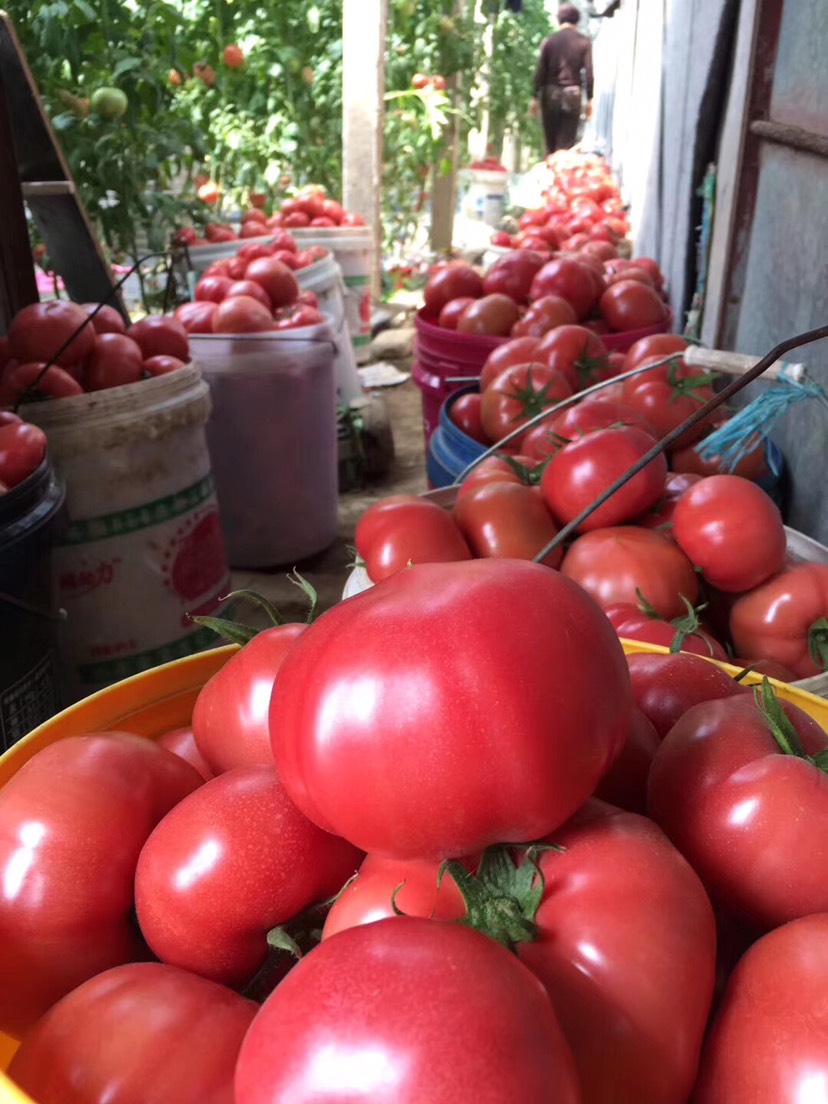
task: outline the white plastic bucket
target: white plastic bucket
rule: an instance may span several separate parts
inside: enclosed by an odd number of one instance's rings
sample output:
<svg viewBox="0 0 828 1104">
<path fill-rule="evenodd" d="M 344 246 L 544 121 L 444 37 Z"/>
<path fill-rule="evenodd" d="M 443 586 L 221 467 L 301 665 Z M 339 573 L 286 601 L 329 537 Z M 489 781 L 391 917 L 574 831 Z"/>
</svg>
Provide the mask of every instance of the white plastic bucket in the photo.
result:
<svg viewBox="0 0 828 1104">
<path fill-rule="evenodd" d="M 465 169 L 462 177 L 469 182 L 462 203 L 463 213 L 472 220 L 481 221 L 490 226 L 495 227 L 499 225 L 505 213 L 505 197 L 508 185 L 508 173 L 484 170 Z"/>
<path fill-rule="evenodd" d="M 191 335 L 191 349 L 212 391 L 213 410 L 207 434 L 230 564 L 243 569 L 289 566 L 328 547 L 336 537 L 338 526 L 338 453 L 333 330 L 329 324 L 272 334 L 220 335 Z"/>
<path fill-rule="evenodd" d="M 358 398 L 363 392 L 362 384 L 357 369 L 354 349 L 346 318 L 345 303 L 345 292 L 341 270 L 332 253 L 308 267 L 294 271 L 300 287 L 313 292 L 317 297 L 320 310 L 331 319 L 337 347 L 334 362 L 338 402 L 346 404 L 352 399 Z"/>
<path fill-rule="evenodd" d="M 243 246 L 253 244 L 270 244 L 273 240 L 273 233 L 269 230 L 267 235 L 251 238 L 246 238 L 212 243 L 202 246 L 188 247 L 187 252 L 194 272 L 197 278 L 215 261 L 233 258 Z"/>
<path fill-rule="evenodd" d="M 198 651 L 216 642 L 214 634 L 193 624 L 187 614 L 214 613 L 229 590 L 229 576 L 204 430 L 211 404 L 208 388 L 194 364 L 172 373 L 108 390 L 21 407 L 21 416 L 45 429 L 55 466 L 66 483 L 67 527 L 53 557 L 59 601 L 67 616 L 60 637 L 71 684 L 68 688 L 74 700 L 148 668 Z"/>
<path fill-rule="evenodd" d="M 302 249 L 312 245 L 319 245 L 331 250 L 341 271 L 344 287 L 344 299 L 345 313 L 357 363 L 362 363 L 368 359 L 371 339 L 371 317 L 372 313 L 371 282 L 375 251 L 373 232 L 368 227 L 314 227 L 310 228 L 292 228 L 291 232 Z"/>
</svg>

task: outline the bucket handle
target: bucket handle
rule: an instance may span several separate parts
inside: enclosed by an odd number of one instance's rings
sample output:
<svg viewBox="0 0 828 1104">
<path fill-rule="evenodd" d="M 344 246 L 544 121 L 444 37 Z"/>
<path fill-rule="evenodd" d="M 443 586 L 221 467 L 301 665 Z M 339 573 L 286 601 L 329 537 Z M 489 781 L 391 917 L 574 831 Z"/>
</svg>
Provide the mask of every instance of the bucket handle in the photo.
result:
<svg viewBox="0 0 828 1104">
<path fill-rule="evenodd" d="M 4 603 L 12 606 L 32 615 L 51 622 L 64 622 L 67 618 L 67 614 L 65 609 L 59 608 L 55 611 L 44 609 L 30 604 L 3 592 L 0 592 L 0 604 Z"/>
</svg>

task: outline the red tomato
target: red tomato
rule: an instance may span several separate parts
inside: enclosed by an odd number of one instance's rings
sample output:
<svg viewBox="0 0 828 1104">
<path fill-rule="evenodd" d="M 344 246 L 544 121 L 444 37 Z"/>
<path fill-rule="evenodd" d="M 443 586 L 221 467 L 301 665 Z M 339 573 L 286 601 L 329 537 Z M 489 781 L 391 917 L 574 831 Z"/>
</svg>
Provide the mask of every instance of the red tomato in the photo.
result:
<svg viewBox="0 0 828 1104">
<path fill-rule="evenodd" d="M 633 259 L 632 264 L 636 267 L 642 268 L 649 273 L 656 287 L 661 288 L 664 284 L 664 276 L 658 262 L 651 258 L 647 257 L 637 257 Z"/>
<path fill-rule="evenodd" d="M 376 583 L 401 571 L 411 564 L 444 563 L 471 559 L 471 553 L 451 514 L 435 503 L 417 496 L 399 495 L 382 500 L 367 509 L 356 526 L 355 545 L 371 579 Z"/>
<path fill-rule="evenodd" d="M 494 336 L 508 336 L 519 317 L 518 307 L 514 300 L 503 294 L 489 294 L 475 300 L 467 306 L 458 318 L 456 329 L 458 333 Z"/>
<path fill-rule="evenodd" d="M 32 304 L 20 310 L 12 321 L 8 333 L 10 356 L 21 363 L 53 361 L 63 367 L 70 367 L 83 361 L 89 354 L 94 344 L 95 330 L 94 325 L 88 324 L 88 314 L 82 307 L 64 300 L 57 300 L 49 302 Z M 62 347 L 68 342 L 68 347 L 61 352 Z"/>
<path fill-rule="evenodd" d="M 188 363 L 190 359 L 189 342 L 187 332 L 179 320 L 171 316 L 150 315 L 133 324 L 129 330 L 129 337 L 137 343 L 141 349 L 145 359 L 158 355 L 167 355 L 176 357 Z"/>
<path fill-rule="evenodd" d="M 462 298 L 479 299 L 483 294 L 483 279 L 477 271 L 465 263 L 447 265 L 433 272 L 429 277 L 424 290 L 425 309 L 429 314 L 438 315 L 444 306 L 453 299 Z"/>
<path fill-rule="evenodd" d="M 140 928 L 151 949 L 162 961 L 234 988 L 249 983 L 268 957 L 267 931 L 292 919 L 313 904 L 335 894 L 356 870 L 362 857 L 352 845 L 320 829 L 308 820 L 289 799 L 273 765 L 237 767 L 204 784 L 167 814 L 151 834 L 142 851 L 135 874 L 135 901 Z"/>
<path fill-rule="evenodd" d="M 239 295 L 226 299 L 219 304 L 212 317 L 213 333 L 240 333 L 269 332 L 275 329 L 273 317 L 269 309 L 250 296 Z"/>
<path fill-rule="evenodd" d="M 653 447 L 655 440 L 650 434 L 636 426 L 623 426 L 593 431 L 571 441 L 558 451 L 550 460 L 541 479 L 541 493 L 550 511 L 558 521 L 565 524 L 575 519 L 617 479 L 625 473 Z M 666 460 L 662 454 L 653 459 L 581 523 L 577 531 L 582 532 L 601 529 L 631 520 L 658 501 L 662 495 L 667 471 Z"/>
<path fill-rule="evenodd" d="M 450 329 L 456 329 L 457 323 L 460 316 L 467 306 L 472 303 L 475 299 L 466 296 L 453 299 L 446 303 L 441 310 L 438 317 L 437 324 L 442 327 Z"/>
<path fill-rule="evenodd" d="M 496 347 L 488 356 L 481 371 L 480 380 L 480 388 L 483 392 L 499 374 L 514 365 L 525 364 L 534 359 L 539 343 L 538 338 L 530 336 L 515 338 Z"/>
<path fill-rule="evenodd" d="M 283 216 L 281 221 L 281 225 L 288 228 L 303 228 L 310 225 L 310 218 L 305 212 L 297 210 Z"/>
<path fill-rule="evenodd" d="M 185 303 L 178 307 L 175 312 L 176 319 L 181 322 L 187 333 L 213 333 L 212 323 L 213 317 L 218 304 L 211 301 L 195 303 Z"/>
<path fill-rule="evenodd" d="M 627 656 L 635 702 L 655 728 L 659 738 L 663 738 L 684 713 L 699 703 L 748 693 L 747 687 L 737 682 L 723 670 L 704 659 L 686 652 L 668 654 L 633 654 Z"/>
<path fill-rule="evenodd" d="M 461 395 L 453 401 L 448 409 L 449 416 L 456 426 L 474 440 L 487 446 L 492 443 L 484 431 L 480 417 L 481 399 L 479 392 L 469 392 Z"/>
<path fill-rule="evenodd" d="M 606 278 L 607 285 L 611 286 L 623 280 L 635 280 L 650 287 L 654 287 L 654 283 L 652 277 L 646 269 L 630 265 L 617 272 L 610 273 Z"/>
<path fill-rule="evenodd" d="M 687 614 L 682 618 L 676 618 L 671 621 L 649 615 L 637 606 L 627 603 L 618 603 L 605 608 L 605 612 L 620 638 L 648 642 L 676 651 L 691 653 L 725 662 L 730 660 L 723 647 L 699 626 L 698 619 Z"/>
<path fill-rule="evenodd" d="M 243 295 L 258 300 L 270 313 L 271 307 L 270 298 L 267 292 L 262 285 L 253 280 L 245 279 L 235 281 L 231 281 L 223 298 L 237 297 Z"/>
<path fill-rule="evenodd" d="M 561 566 L 561 572 L 582 587 L 604 608 L 618 602 L 634 604 L 639 600 L 638 590 L 660 616 L 669 619 L 687 611 L 682 598 L 694 605 L 698 597 L 699 587 L 697 575 L 688 559 L 671 540 L 654 531 L 627 526 L 591 531 L 578 538 L 570 547 Z"/>
<path fill-rule="evenodd" d="M 743 592 L 756 587 L 782 568 L 786 553 L 786 535 L 779 510 L 767 494 L 755 484 L 738 476 L 719 475 L 704 478 L 692 486 L 681 497 L 673 514 L 673 535 L 679 546 L 713 586 L 727 592 Z"/>
<path fill-rule="evenodd" d="M 541 363 L 525 363 L 511 366 L 498 374 L 481 394 L 481 421 L 485 432 L 491 441 L 495 442 L 524 425 L 532 418 L 543 410 L 555 405 L 572 394 L 572 389 L 563 374 Z"/>
<path fill-rule="evenodd" d="M 608 240 L 603 240 L 594 236 L 601 228 L 595 228 L 590 234 L 590 239 L 582 247 L 583 252 L 595 257 L 602 261 L 613 258 L 617 256 L 617 251 L 614 245 Z"/>
<path fill-rule="evenodd" d="M 595 797 L 626 811 L 646 815 L 647 781 L 652 760 L 659 743 L 659 738 L 652 723 L 640 709 L 634 708 L 631 713 L 630 731 L 621 753 L 600 781 L 595 791 Z"/>
<path fill-rule="evenodd" d="M 85 364 L 84 381 L 86 390 L 90 392 L 138 382 L 142 376 L 144 360 L 143 354 L 137 343 L 125 334 L 105 333 L 97 336 L 93 350 Z"/>
<path fill-rule="evenodd" d="M 151 376 L 158 376 L 168 374 L 171 372 L 179 370 L 187 365 L 176 357 L 164 356 L 162 355 L 150 358 L 143 362 L 143 371 Z"/>
<path fill-rule="evenodd" d="M 325 321 L 324 315 L 314 308 L 306 305 L 294 307 L 285 317 L 280 317 L 277 313 L 276 330 L 294 329 L 304 327 L 319 325 Z"/>
<path fill-rule="evenodd" d="M 32 363 L 8 365 L 0 381 L 0 406 L 12 406 L 21 401 L 35 400 L 39 397 L 57 399 L 83 394 L 83 387 L 69 372 L 55 365 L 49 367 L 45 374 L 46 363 Z"/>
<path fill-rule="evenodd" d="M 82 309 L 89 315 L 96 311 L 92 321 L 92 325 L 97 333 L 115 333 L 124 334 L 126 330 L 126 324 L 120 313 L 114 308 L 106 304 L 102 305 L 95 303 L 82 303 Z"/>
<path fill-rule="evenodd" d="M 268 234 L 268 230 L 264 218 L 248 219 L 242 226 L 239 235 L 240 239 L 253 239 L 262 237 Z"/>
<path fill-rule="evenodd" d="M 134 872 L 140 851 L 156 823 L 180 800 L 204 781 L 190 765 L 146 738 L 117 732 L 62 739 L 38 752 L 0 789 L 0 970 L 5 981 L 0 994 L 0 1029 L 19 1038 L 52 1004 L 92 975 L 140 956 L 140 945 L 131 918 Z"/>
<path fill-rule="evenodd" d="M 252 280 L 260 284 L 268 294 L 273 310 L 295 302 L 300 289 L 292 270 L 274 257 L 262 257 L 251 261 L 245 269 L 244 276 L 245 280 Z"/>
<path fill-rule="evenodd" d="M 828 566 L 817 563 L 804 563 L 788 567 L 761 585 L 738 598 L 730 611 L 730 629 L 736 649 L 741 653 L 778 661 L 800 678 L 806 678 L 823 672 L 828 664 Z M 0 479 L 4 478 L 0 464 Z"/>
<path fill-rule="evenodd" d="M 623 382 L 624 401 L 648 420 L 660 439 L 678 427 L 685 419 L 698 411 L 714 394 L 706 375 L 698 369 L 689 368 L 681 364 L 661 365 Z M 673 447 L 680 448 L 702 436 L 708 429 L 712 413 L 704 421 L 684 431 L 673 443 Z M 660 358 L 653 355 L 652 364 L 657 364 Z"/>
<path fill-rule="evenodd" d="M 518 944 L 517 955 L 540 979 L 549 992 L 578 1068 L 584 1104 L 602 1104 L 610 1100 L 625 1104 L 671 1104 L 688 1099 L 695 1077 L 713 992 L 716 945 L 715 923 L 712 909 L 697 875 L 650 820 L 592 801 L 548 840 L 564 850 L 541 852 L 537 862 L 544 881 L 543 897 L 535 917 L 537 940 Z"/>
<path fill-rule="evenodd" d="M 547 994 L 515 957 L 488 937 L 464 927 L 422 919 L 398 917 L 348 929 L 323 942 L 296 965 L 262 1007 L 244 1041 L 236 1073 L 236 1104 L 333 1099 L 334 1094 L 355 1104 L 391 1100 L 399 1104 L 456 1104 L 477 1084 L 480 1101 L 541 1101 L 554 1091 L 556 1104 L 579 1104 L 581 1098 L 573 1062 Z M 347 999 L 343 1004 L 343 984 L 347 979 Z"/>
<path fill-rule="evenodd" d="M 271 236 L 273 250 L 284 250 L 293 252 L 297 252 L 297 243 L 295 237 L 286 230 L 276 230 Z M 251 260 L 256 258 L 252 251 L 249 255 Z"/>
<path fill-rule="evenodd" d="M 271 702 L 270 726 L 276 765 L 290 795 L 312 820 L 368 851 L 403 858 L 472 854 L 494 841 L 532 841 L 553 830 L 582 803 L 619 752 L 628 731 L 629 678 L 621 646 L 607 620 L 591 599 L 557 572 L 530 562 L 489 558 L 457 563 L 416 565 L 328 611 L 303 634 L 283 663 Z M 414 783 L 388 787 L 390 776 Z"/>
<path fill-rule="evenodd" d="M 626 354 L 623 369 L 624 373 L 631 370 L 646 359 L 653 357 L 663 358 L 671 354 L 681 352 L 687 347 L 688 343 L 683 337 L 675 334 L 657 334 L 641 338 L 632 345 Z M 677 363 L 681 363 L 680 359 Z"/>
<path fill-rule="evenodd" d="M 234 767 L 263 764 L 272 765 L 268 716 L 269 701 L 281 663 L 294 642 L 307 626 L 301 623 L 290 623 L 272 627 L 260 632 L 250 640 L 207 682 L 198 695 L 193 711 L 192 726 L 196 746 L 214 773 L 219 774 Z"/>
<path fill-rule="evenodd" d="M 545 263 L 544 255 L 528 250 L 515 250 L 501 257 L 492 265 L 483 280 L 483 295 L 505 294 L 519 303 L 527 302 L 534 277 Z"/>
<path fill-rule="evenodd" d="M 702 458 L 699 451 L 703 446 L 703 441 L 670 451 L 670 468 L 677 472 L 697 474 L 703 476 L 718 474 L 734 474 L 757 482 L 771 474 L 766 459 L 765 438 L 758 436 L 752 449 L 744 455 L 732 469 L 727 468 L 720 457 L 714 456 L 707 459 Z M 719 428 L 721 421 L 712 428 Z"/>
<path fill-rule="evenodd" d="M 46 455 L 47 439 L 43 429 L 18 419 L 0 422 L 0 481 L 8 490 L 20 484 L 40 466 Z"/>
<path fill-rule="evenodd" d="M 87 1104 L 92 1101 L 106 1101 L 110 1104 L 208 1104 L 230 1104 L 233 1096 L 233 1075 L 241 1043 L 259 1007 L 222 986 L 160 963 L 135 963 L 110 969 L 85 982 L 51 1009 L 28 1036 L 15 1055 L 9 1072 L 15 1084 L 41 1104 Z"/>
<path fill-rule="evenodd" d="M 224 224 L 207 223 L 205 227 L 205 239 L 211 243 L 217 243 L 237 240 L 237 235 L 230 225 Z M 218 202 L 219 192 L 215 185 L 207 185 L 198 189 L 198 195 L 204 202 L 213 203 Z"/>
<path fill-rule="evenodd" d="M 713 1022 L 706 1044 L 693 1100 L 699 1104 L 718 1104 L 723 1101 L 749 1101 L 753 1104 L 805 1104 L 809 1099 L 818 1102 L 828 1076 L 828 1020 L 825 1013 L 824 995 L 828 984 L 828 916 L 815 915 L 793 921 L 769 933 L 749 947 L 731 975 L 720 1010 Z"/>
<path fill-rule="evenodd" d="M 548 295 L 535 300 L 524 315 L 512 328 L 512 335 L 516 337 L 522 336 L 539 337 L 556 328 L 561 327 L 576 321 L 576 315 L 573 307 L 563 298 L 553 295 Z"/>
<path fill-rule="evenodd" d="M 171 751 L 183 759 L 196 769 L 205 781 L 215 776 L 214 772 L 206 761 L 196 745 L 191 726 L 168 731 L 157 740 L 158 745 Z"/>
<path fill-rule="evenodd" d="M 667 319 L 669 311 L 664 301 L 652 287 L 635 279 L 624 278 L 608 287 L 600 297 L 599 308 L 602 317 L 614 331 L 618 332 L 639 330 L 659 324 Z"/>
<path fill-rule="evenodd" d="M 530 298 L 534 300 L 547 295 L 557 295 L 568 301 L 574 309 L 578 320 L 586 318 L 598 301 L 602 291 L 603 281 L 588 264 L 573 258 L 559 257 L 551 260 L 538 272 L 532 284 Z"/>
<path fill-rule="evenodd" d="M 203 276 L 196 286 L 194 295 L 195 301 L 211 301 L 219 303 L 226 298 L 233 283 L 229 276 L 215 275 L 215 276 Z"/>
<path fill-rule="evenodd" d="M 570 440 L 599 429 L 608 429 L 615 426 L 625 425 L 638 427 L 653 435 L 649 423 L 636 412 L 622 403 L 597 397 L 588 397 L 577 404 L 550 418 L 548 424 L 549 431 L 565 439 Z"/>
<path fill-rule="evenodd" d="M 343 216 L 340 225 L 345 226 L 365 226 L 366 224 L 365 219 L 359 214 L 352 212 L 346 212 Z"/>
<path fill-rule="evenodd" d="M 485 458 L 466 476 L 458 488 L 457 495 L 458 500 L 478 487 L 491 482 L 505 482 L 520 484 L 524 482 L 517 468 L 504 456 L 500 454 L 495 454 Z"/>
<path fill-rule="evenodd" d="M 547 333 L 540 342 L 537 352 L 538 357 L 563 374 L 575 392 L 611 376 L 607 350 L 599 336 L 585 327 L 577 325 L 561 325 Z"/>
<path fill-rule="evenodd" d="M 775 737 L 770 722 L 750 694 L 697 705 L 684 714 L 665 737 L 653 762 L 648 785 L 648 811 L 699 873 L 714 901 L 726 911 L 763 927 L 773 927 L 797 917 L 828 911 L 828 886 L 821 874 L 828 861 L 828 778 L 812 758 L 828 749 L 828 735 L 806 713 L 787 702 L 776 702 L 780 737 Z"/>
<path fill-rule="evenodd" d="M 536 488 L 506 481 L 487 483 L 457 499 L 453 513 L 456 523 L 466 539 L 474 555 L 478 557 L 505 557 L 531 560 L 557 535 L 557 528 Z M 550 567 L 558 567 L 563 555 L 563 549 L 559 546 L 547 555 L 542 562 Z"/>
</svg>

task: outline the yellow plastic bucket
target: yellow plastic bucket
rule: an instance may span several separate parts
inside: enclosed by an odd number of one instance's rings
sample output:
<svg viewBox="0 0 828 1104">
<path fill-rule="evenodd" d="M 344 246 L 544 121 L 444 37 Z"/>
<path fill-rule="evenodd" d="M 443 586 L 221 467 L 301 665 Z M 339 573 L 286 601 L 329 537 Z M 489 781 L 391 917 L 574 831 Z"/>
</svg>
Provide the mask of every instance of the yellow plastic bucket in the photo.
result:
<svg viewBox="0 0 828 1104">
<path fill-rule="evenodd" d="M 0 757 L 0 786 L 10 779 L 37 751 L 63 738 L 98 731 L 121 730 L 156 738 L 169 730 L 189 724 L 197 695 L 203 686 L 237 650 L 237 646 L 230 645 L 175 661 L 142 673 L 102 690 L 65 710 L 34 730 Z M 779 696 L 796 704 L 828 730 L 828 701 L 807 692 L 771 680 Z M 36 1104 L 29 1096 L 21 1091 L 0 1071 L 0 1104 Z M 18 1045 L 17 1041 L 0 1033 L 0 1070 L 7 1067 Z M 625 654 L 667 653 L 668 649 L 623 639 Z M 739 668 L 725 664 L 717 664 L 734 676 Z M 749 683 L 761 682 L 761 676 L 752 674 L 744 680 Z"/>
</svg>

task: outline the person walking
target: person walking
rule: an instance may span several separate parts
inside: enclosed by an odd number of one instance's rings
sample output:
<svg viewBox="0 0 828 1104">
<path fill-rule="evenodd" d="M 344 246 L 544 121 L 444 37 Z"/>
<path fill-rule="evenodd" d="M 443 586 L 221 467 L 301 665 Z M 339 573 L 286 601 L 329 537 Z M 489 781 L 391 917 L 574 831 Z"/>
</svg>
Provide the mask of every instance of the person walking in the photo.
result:
<svg viewBox="0 0 828 1104">
<path fill-rule="evenodd" d="M 582 110 L 582 95 L 586 96 L 585 117 L 590 119 L 592 108 L 593 85 L 592 47 L 590 39 L 576 29 L 581 15 L 575 5 L 567 4 L 560 7 L 558 14 L 559 30 L 545 39 L 542 45 L 534 78 L 535 97 L 530 106 L 530 113 L 535 117 L 540 109 L 547 154 L 553 153 L 559 149 L 570 149 L 575 143 Z"/>
</svg>

